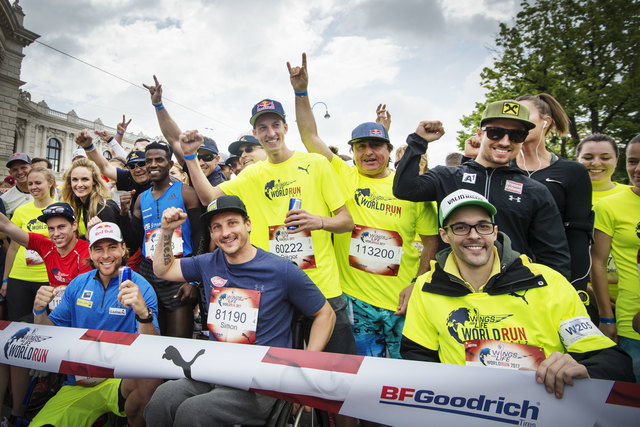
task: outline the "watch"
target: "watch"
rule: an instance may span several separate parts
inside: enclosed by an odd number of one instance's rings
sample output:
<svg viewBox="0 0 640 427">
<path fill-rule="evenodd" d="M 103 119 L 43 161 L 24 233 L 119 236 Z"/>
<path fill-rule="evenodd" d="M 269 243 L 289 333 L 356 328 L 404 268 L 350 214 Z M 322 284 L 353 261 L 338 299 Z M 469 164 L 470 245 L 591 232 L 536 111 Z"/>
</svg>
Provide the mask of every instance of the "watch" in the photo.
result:
<svg viewBox="0 0 640 427">
<path fill-rule="evenodd" d="M 148 317 L 144 319 L 141 319 L 136 313 L 135 318 L 136 320 L 141 323 L 149 323 L 153 322 L 154 316 L 153 317 L 153 312 L 151 308 L 147 307 L 148 313 Z"/>
</svg>

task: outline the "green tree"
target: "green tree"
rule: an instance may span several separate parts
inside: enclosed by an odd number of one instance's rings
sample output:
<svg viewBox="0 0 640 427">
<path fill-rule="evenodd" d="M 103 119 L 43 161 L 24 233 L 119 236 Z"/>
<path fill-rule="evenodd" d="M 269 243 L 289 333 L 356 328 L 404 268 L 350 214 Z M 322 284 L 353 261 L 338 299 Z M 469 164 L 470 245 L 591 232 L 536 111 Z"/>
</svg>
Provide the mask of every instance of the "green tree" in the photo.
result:
<svg viewBox="0 0 640 427">
<path fill-rule="evenodd" d="M 460 120 L 465 129 L 457 134 L 462 148 L 465 140 L 477 129 L 484 106 L 491 101 L 544 92 L 551 94 L 563 105 L 572 123 L 569 137 L 551 139 L 548 143 L 551 150 L 565 157 L 573 157 L 573 149 L 582 137 L 595 132 L 610 134 L 624 147 L 632 137 L 640 133 L 640 58 L 638 47 L 640 43 L 640 0 L 539 0 L 534 2 L 524 1 L 512 25 L 502 23 L 493 48 L 494 60 L 492 67 L 485 67 L 481 73 L 481 84 L 487 91 L 485 101 L 476 103 L 476 111 Z"/>
</svg>

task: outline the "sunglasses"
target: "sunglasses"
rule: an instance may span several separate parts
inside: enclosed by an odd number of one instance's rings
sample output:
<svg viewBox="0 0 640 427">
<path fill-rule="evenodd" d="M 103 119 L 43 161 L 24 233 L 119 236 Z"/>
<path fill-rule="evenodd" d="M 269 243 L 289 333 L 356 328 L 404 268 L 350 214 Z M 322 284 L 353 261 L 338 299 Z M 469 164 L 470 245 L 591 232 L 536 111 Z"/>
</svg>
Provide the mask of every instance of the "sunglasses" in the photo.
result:
<svg viewBox="0 0 640 427">
<path fill-rule="evenodd" d="M 262 148 L 259 146 L 253 145 L 249 145 L 244 148 L 240 148 L 238 151 L 239 154 L 237 155 L 241 156 L 244 153 L 250 153 L 259 148 Z"/>
<path fill-rule="evenodd" d="M 523 143 L 528 135 L 529 132 L 527 130 L 517 129 L 507 129 L 499 127 L 487 126 L 480 129 L 485 132 L 490 140 L 497 141 L 501 140 L 507 134 L 511 143 Z"/>
<path fill-rule="evenodd" d="M 145 162 L 132 162 L 134 163 L 129 163 L 125 165 L 126 168 L 130 170 L 133 170 L 137 168 L 143 168 L 147 165 L 146 164 Z"/>
<path fill-rule="evenodd" d="M 60 206 L 56 206 L 58 207 L 46 208 L 41 212 L 45 215 L 58 214 L 65 213 L 65 208 L 64 208 Z"/>
<path fill-rule="evenodd" d="M 212 153 L 206 153 L 208 154 L 199 155 L 196 157 L 200 160 L 207 162 L 213 161 L 216 157 L 217 156 Z"/>
</svg>

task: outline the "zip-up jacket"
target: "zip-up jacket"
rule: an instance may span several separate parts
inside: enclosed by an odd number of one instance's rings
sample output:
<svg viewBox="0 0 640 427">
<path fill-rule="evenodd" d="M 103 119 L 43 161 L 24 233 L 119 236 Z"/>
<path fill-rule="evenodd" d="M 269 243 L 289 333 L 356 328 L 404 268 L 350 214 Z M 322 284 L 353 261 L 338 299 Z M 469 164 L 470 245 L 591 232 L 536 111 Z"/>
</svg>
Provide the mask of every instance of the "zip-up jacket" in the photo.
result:
<svg viewBox="0 0 640 427">
<path fill-rule="evenodd" d="M 498 225 L 498 229 L 509 236 L 516 251 L 533 258 L 535 262 L 549 266 L 569 279 L 571 272 L 569 248 L 559 211 L 549 191 L 545 186 L 530 178 L 520 169 L 508 166 L 496 168 L 487 168 L 472 160 L 456 167 L 438 166 L 419 176 L 419 166 L 420 156 L 426 152 L 428 142 L 415 133 L 409 135 L 407 139 L 408 147 L 399 164 L 394 178 L 393 193 L 397 198 L 414 201 L 436 201 L 438 205 L 449 194 L 459 189 L 468 189 L 484 195 L 497 209 L 494 222 Z"/>
<path fill-rule="evenodd" d="M 634 381 L 631 358 L 601 332 L 589 319 L 587 312 L 577 293 L 570 283 L 559 274 L 546 266 L 529 262 L 528 258 L 512 250 L 509 239 L 504 233 L 499 233 L 494 250 L 495 258 L 491 277 L 477 292 L 461 278 L 451 247 L 438 253 L 430 271 L 418 278 L 409 302 L 401 345 L 402 358 L 408 359 L 457 364 L 465 364 L 466 359 L 464 342 L 478 339 L 518 343 L 542 348 L 547 357 L 554 352 L 568 353 L 587 368 L 590 377 L 611 380 Z"/>
</svg>

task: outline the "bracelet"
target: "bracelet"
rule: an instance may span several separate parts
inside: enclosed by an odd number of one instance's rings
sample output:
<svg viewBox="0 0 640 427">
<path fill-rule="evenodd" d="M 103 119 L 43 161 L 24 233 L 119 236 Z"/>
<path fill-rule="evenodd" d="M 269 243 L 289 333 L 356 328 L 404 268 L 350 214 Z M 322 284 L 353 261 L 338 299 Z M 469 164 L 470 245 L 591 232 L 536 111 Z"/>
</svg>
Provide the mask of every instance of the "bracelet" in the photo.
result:
<svg viewBox="0 0 640 427">
<path fill-rule="evenodd" d="M 198 284 L 195 282 L 188 282 L 195 287 L 198 287 Z"/>
<path fill-rule="evenodd" d="M 46 307 L 44 308 L 43 309 L 38 311 L 32 310 L 34 315 L 40 315 L 44 313 L 45 313 L 46 309 Z"/>
<path fill-rule="evenodd" d="M 84 147 L 82 148 L 86 151 L 84 152 L 90 152 L 96 149 L 95 148 L 95 147 L 93 143 L 88 147 L 84 148 Z"/>
<path fill-rule="evenodd" d="M 116 131 L 117 135 L 123 136 L 125 134 L 123 133 L 122 133 L 118 131 L 117 132 Z"/>
<path fill-rule="evenodd" d="M 163 104 L 164 103 L 160 103 L 158 104 L 151 104 L 155 107 L 156 111 L 160 111 L 164 109 L 165 108 Z"/>
<path fill-rule="evenodd" d="M 308 95 L 308 91 L 300 92 L 295 92 L 294 90 L 295 96 L 302 97 L 304 97 Z"/>
<path fill-rule="evenodd" d="M 184 160 L 192 160 L 197 158 L 197 152 L 194 153 L 190 155 L 184 155 Z"/>
<path fill-rule="evenodd" d="M 8 281 L 8 279 L 4 279 L 3 278 L 2 283 L 7 283 Z"/>
<path fill-rule="evenodd" d="M 600 317 L 600 323 L 607 324 L 615 324 L 616 322 L 615 318 L 606 318 Z"/>
<path fill-rule="evenodd" d="M 152 105 L 155 107 L 158 107 L 163 105 L 163 102 L 161 101 L 158 103 L 153 103 L 152 101 Z"/>
</svg>

